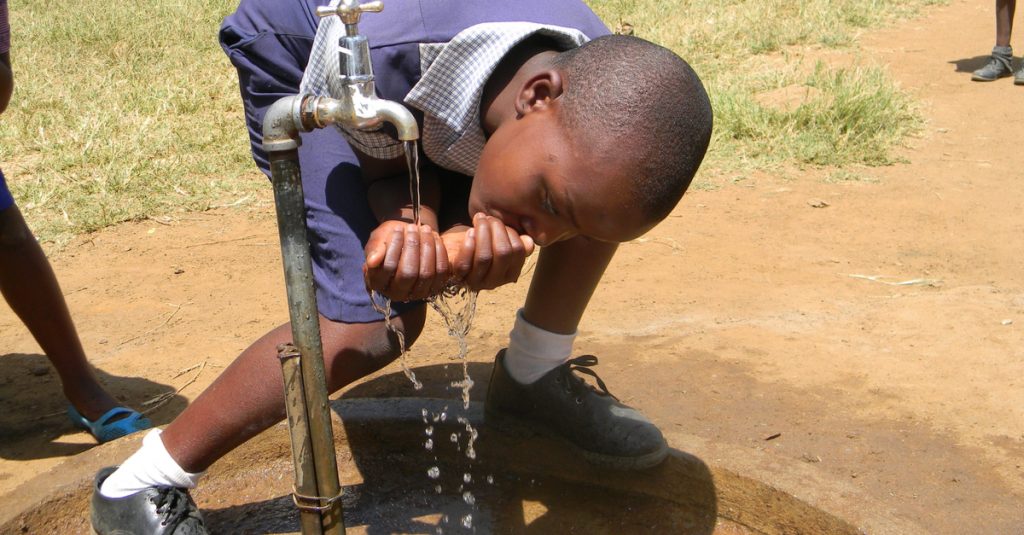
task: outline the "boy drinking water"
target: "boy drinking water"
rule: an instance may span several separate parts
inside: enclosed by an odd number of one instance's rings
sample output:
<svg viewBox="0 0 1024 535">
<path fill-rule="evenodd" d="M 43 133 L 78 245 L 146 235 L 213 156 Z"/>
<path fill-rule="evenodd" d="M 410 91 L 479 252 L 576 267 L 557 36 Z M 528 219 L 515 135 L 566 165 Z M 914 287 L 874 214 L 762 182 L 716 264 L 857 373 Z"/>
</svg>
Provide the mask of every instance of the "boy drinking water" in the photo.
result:
<svg viewBox="0 0 1024 535">
<path fill-rule="evenodd" d="M 320 130 L 303 135 L 300 155 L 328 387 L 332 392 L 392 362 L 399 354 L 397 340 L 371 305 L 368 288 L 394 300 L 392 321 L 412 345 L 424 326 L 425 298 L 436 295 L 451 281 L 473 290 L 487 290 L 518 280 L 526 257 L 541 246 L 525 305 L 518 311 L 507 348 L 498 351 L 486 400 L 486 419 L 515 419 L 561 437 L 598 466 L 635 470 L 659 464 L 669 451 L 661 432 L 645 417 L 574 373 L 593 374 L 596 357 L 570 358 L 579 321 L 618 244 L 642 235 L 669 214 L 686 190 L 706 151 L 712 127 L 711 105 L 696 73 L 673 52 L 638 38 L 611 35 L 595 15 L 579 0 L 495 2 L 472 0 L 389 0 L 383 13 L 364 17 L 359 29 L 369 38 L 379 97 L 405 103 L 420 121 L 423 145 L 420 226 L 414 225 L 402 145 L 383 130 L 371 132 Z M 97 474 L 91 521 L 97 533 L 205 533 L 200 515 L 186 492 L 213 462 L 284 417 L 284 393 L 275 347 L 291 338 L 287 323 L 256 341 L 165 430 L 150 432 L 140 449 L 118 467 Z M 299 93 L 332 94 L 328 63 L 335 60 L 339 21 L 315 18 L 316 1 L 245 0 L 222 24 L 220 42 L 237 69 L 255 161 L 267 173 L 261 133 L 264 113 L 278 98 Z"/>
</svg>

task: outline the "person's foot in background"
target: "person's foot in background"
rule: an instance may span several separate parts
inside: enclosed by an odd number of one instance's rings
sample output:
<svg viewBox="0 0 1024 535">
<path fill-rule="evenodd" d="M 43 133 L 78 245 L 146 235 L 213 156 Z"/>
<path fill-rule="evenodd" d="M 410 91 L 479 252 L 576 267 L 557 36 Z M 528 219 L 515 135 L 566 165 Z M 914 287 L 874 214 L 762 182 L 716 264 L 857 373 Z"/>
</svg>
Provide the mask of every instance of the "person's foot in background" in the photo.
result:
<svg viewBox="0 0 1024 535">
<path fill-rule="evenodd" d="M 999 78 L 1011 75 L 1013 72 L 1011 67 L 1012 61 L 1012 48 L 1008 46 L 995 46 L 992 51 L 989 62 L 981 68 L 973 72 L 972 77 L 972 81 L 993 81 Z M 1019 71 L 1015 77 L 1015 83 L 1024 83 L 1021 78 L 1021 74 Z"/>
</svg>

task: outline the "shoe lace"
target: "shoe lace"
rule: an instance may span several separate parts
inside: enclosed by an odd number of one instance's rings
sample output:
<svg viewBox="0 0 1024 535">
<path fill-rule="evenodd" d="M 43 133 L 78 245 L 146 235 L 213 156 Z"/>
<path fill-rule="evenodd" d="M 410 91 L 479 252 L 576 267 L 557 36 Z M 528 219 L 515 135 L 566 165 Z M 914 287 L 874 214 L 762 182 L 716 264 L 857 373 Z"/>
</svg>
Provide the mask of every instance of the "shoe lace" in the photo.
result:
<svg viewBox="0 0 1024 535">
<path fill-rule="evenodd" d="M 174 487 L 157 487 L 157 494 L 150 499 L 156 507 L 157 513 L 164 517 L 160 525 L 170 526 L 172 530 L 190 517 L 199 518 L 191 506 L 188 494 L 185 490 Z"/>
<path fill-rule="evenodd" d="M 566 379 L 566 385 L 569 393 L 576 395 L 578 400 L 580 395 L 588 389 L 594 391 L 599 395 L 609 396 L 617 401 L 619 400 L 615 395 L 611 394 L 604 382 L 591 367 L 598 365 L 598 358 L 594 355 L 584 355 L 569 360 L 565 363 L 563 368 Z M 599 391 L 582 379 L 573 374 L 574 371 L 593 377 L 598 385 Z"/>
</svg>

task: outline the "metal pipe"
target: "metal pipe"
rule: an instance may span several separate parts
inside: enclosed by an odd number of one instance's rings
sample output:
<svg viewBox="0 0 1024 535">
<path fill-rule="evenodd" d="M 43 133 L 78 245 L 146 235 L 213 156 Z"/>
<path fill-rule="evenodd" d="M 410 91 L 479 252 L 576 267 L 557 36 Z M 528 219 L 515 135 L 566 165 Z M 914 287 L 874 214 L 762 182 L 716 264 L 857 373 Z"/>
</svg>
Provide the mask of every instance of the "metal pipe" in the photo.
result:
<svg viewBox="0 0 1024 535">
<path fill-rule="evenodd" d="M 264 121 L 264 147 L 268 153 L 275 198 L 293 342 L 298 351 L 301 382 L 292 381 L 285 386 L 293 391 L 285 397 L 294 398 L 296 389 L 300 391 L 305 404 L 305 419 L 315 474 L 296 474 L 297 483 L 313 479 L 316 483 L 316 494 L 304 496 L 315 501 L 315 509 L 319 514 L 321 529 L 318 533 L 338 535 L 345 531 L 340 499 L 340 489 L 328 399 L 321 338 L 305 219 L 305 208 L 297 149 L 299 145 L 297 113 L 301 103 L 301 97 L 283 97 L 269 109 Z M 305 450 L 293 450 L 296 466 L 304 471 L 308 465 L 300 457 L 308 455 Z"/>
<path fill-rule="evenodd" d="M 299 350 L 293 344 L 280 344 L 278 348 L 278 354 L 284 378 L 287 413 L 295 474 L 295 484 L 294 491 L 296 495 L 315 496 L 318 492 L 315 464 L 312 453 L 312 447 L 301 373 Z M 306 535 L 319 535 L 323 533 L 319 511 L 300 507 L 300 525 L 302 533 Z M 295 499 L 296 506 L 299 501 Z"/>
<path fill-rule="evenodd" d="M 384 122 L 393 124 L 401 142 L 419 139 L 419 129 L 413 114 L 403 104 L 377 98 L 367 38 L 358 34 L 357 24 L 362 13 L 381 11 L 382 2 L 359 4 L 357 0 L 341 0 L 333 5 L 319 7 L 316 14 L 321 17 L 338 15 L 345 24 L 346 34 L 339 43 L 340 77 L 346 91 L 337 98 L 296 95 L 281 98 L 268 109 L 263 126 L 263 147 L 268 156 L 274 188 L 293 339 L 299 357 L 282 358 L 297 484 L 293 495 L 303 515 L 303 534 L 334 535 L 344 532 L 339 483 L 324 368 L 323 353 L 305 218 L 305 209 L 298 156 L 299 132 L 336 124 L 353 129 L 373 128 Z M 320 525 L 314 525 L 308 513 L 311 509 L 319 515 Z M 311 481 L 315 482 L 316 495 L 308 495 Z M 295 366 L 301 379 L 296 379 Z"/>
</svg>

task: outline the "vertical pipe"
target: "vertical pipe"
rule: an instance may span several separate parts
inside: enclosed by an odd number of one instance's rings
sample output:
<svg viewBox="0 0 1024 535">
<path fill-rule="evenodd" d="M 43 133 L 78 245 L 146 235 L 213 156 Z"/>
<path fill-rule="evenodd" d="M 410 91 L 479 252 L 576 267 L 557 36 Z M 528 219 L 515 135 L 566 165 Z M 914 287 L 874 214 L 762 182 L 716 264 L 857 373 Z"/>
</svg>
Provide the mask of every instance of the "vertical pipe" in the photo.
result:
<svg viewBox="0 0 1024 535">
<path fill-rule="evenodd" d="M 345 532 L 340 499 L 340 491 L 324 368 L 321 339 L 305 220 L 305 210 L 297 148 L 268 151 L 276 204 L 288 302 L 294 344 L 300 353 L 301 387 L 304 397 L 318 496 L 327 502 L 320 512 L 323 534 L 334 535 Z"/>
<path fill-rule="evenodd" d="M 316 477 L 316 470 L 314 462 L 300 367 L 300 351 L 292 344 L 281 344 L 278 348 L 278 357 L 281 363 L 285 386 L 286 406 L 295 473 L 295 492 L 307 496 L 317 495 L 318 491 Z M 303 535 L 323 535 L 319 512 L 313 510 L 300 508 L 300 526 Z"/>
</svg>

